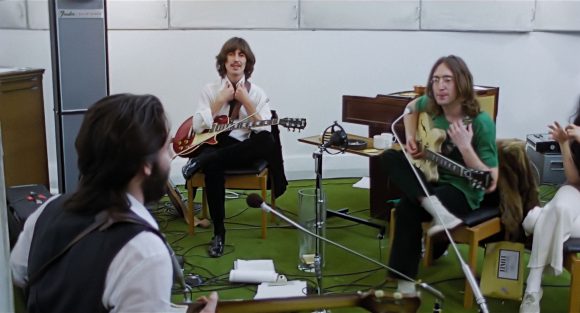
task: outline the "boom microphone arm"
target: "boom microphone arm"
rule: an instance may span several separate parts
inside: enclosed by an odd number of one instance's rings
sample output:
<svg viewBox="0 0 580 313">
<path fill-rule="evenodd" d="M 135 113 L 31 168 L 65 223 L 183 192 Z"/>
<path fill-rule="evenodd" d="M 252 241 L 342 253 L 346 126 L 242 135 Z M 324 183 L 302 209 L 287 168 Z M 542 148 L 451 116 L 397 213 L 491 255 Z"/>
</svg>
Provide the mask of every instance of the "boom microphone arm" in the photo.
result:
<svg viewBox="0 0 580 313">
<path fill-rule="evenodd" d="M 358 257 L 366 260 L 380 267 L 388 270 L 414 283 L 423 290 L 430 293 L 439 300 L 443 301 L 445 297 L 441 292 L 424 282 L 419 282 L 396 270 L 388 266 L 362 254 L 349 248 L 310 231 L 294 221 L 267 205 L 258 194 L 252 193 L 246 199 L 248 206 L 255 208 L 260 208 L 265 211 L 273 214 L 305 233 L 313 237 L 317 238 L 352 254 Z"/>
</svg>

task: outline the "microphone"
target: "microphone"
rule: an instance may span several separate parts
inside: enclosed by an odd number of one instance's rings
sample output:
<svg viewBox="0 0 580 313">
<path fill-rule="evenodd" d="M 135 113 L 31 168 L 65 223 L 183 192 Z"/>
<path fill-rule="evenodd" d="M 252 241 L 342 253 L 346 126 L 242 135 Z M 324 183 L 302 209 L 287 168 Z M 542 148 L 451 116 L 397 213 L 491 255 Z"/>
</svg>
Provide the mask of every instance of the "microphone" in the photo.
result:
<svg viewBox="0 0 580 313">
<path fill-rule="evenodd" d="M 273 212 L 274 210 L 264 202 L 262 198 L 257 194 L 256 193 L 252 193 L 247 196 L 246 201 L 247 205 L 253 208 L 261 208 L 263 211 L 268 212 Z"/>
<path fill-rule="evenodd" d="M 347 141 L 347 135 L 345 131 L 341 129 L 341 130 L 332 133 L 332 134 L 329 140 L 322 145 L 323 148 L 327 148 L 331 146 L 335 146 L 342 147 Z"/>
<path fill-rule="evenodd" d="M 246 199 L 248 206 L 255 208 L 260 208 L 266 212 L 270 212 L 298 229 L 314 237 L 324 241 L 343 250 L 366 260 L 384 269 L 386 269 L 414 283 L 419 287 L 432 295 L 442 301 L 445 299 L 444 295 L 439 291 L 426 283 L 417 281 L 398 271 L 388 266 L 362 254 L 349 248 L 310 231 L 294 221 L 277 211 L 272 209 L 269 205 L 267 205 L 259 195 L 255 193 L 251 193 Z"/>
<path fill-rule="evenodd" d="M 348 137 L 342 126 L 337 123 L 335 120 L 334 123 L 323 131 L 321 138 L 323 144 L 320 146 L 321 150 L 325 150 L 331 146 L 335 146 L 343 152 L 346 150 L 348 142 Z M 332 132 L 329 139 L 327 133 Z M 328 137 L 328 141 L 325 141 Z"/>
</svg>

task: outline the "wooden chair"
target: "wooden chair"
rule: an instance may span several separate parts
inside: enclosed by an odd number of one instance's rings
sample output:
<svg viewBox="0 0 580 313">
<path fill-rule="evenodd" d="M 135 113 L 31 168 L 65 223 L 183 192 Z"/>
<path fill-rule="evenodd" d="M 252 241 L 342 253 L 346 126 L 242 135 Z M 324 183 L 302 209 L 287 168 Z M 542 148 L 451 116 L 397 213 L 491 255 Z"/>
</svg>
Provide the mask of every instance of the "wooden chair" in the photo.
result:
<svg viewBox="0 0 580 313">
<path fill-rule="evenodd" d="M 569 308 L 568 313 L 580 313 L 580 300 L 578 296 L 580 293 L 580 260 L 577 255 L 580 251 L 580 238 L 569 238 L 564 244 L 564 265 L 566 269 L 570 272 L 570 277 Z"/>
<path fill-rule="evenodd" d="M 464 216 L 460 216 L 464 223 L 454 230 L 451 235 L 456 243 L 466 244 L 469 246 L 467 263 L 474 276 L 476 275 L 478 255 L 478 249 L 482 241 L 500 233 L 502 229 L 500 217 L 500 212 L 497 201 L 497 193 L 495 192 L 486 197 L 480 208 L 471 212 Z M 431 266 L 433 259 L 433 242 L 431 237 L 425 235 L 425 252 L 423 258 L 423 263 L 425 267 Z M 466 278 L 465 282 L 464 307 L 470 309 L 473 305 L 473 292 Z M 389 230 L 389 256 L 390 254 L 390 249 L 394 235 L 396 212 L 394 208 L 391 212 Z M 423 226 L 426 234 L 426 229 L 432 224 L 424 222 Z"/>
<path fill-rule="evenodd" d="M 487 206 L 485 205 L 464 216 L 459 217 L 463 220 L 464 224 L 452 231 L 451 235 L 456 243 L 463 244 L 467 244 L 469 248 L 466 262 L 474 276 L 477 277 L 477 264 L 479 247 L 483 241 L 493 236 L 501 233 L 502 227 L 500 216 L 500 211 L 497 205 Z M 433 243 L 431 237 L 425 235 L 425 253 L 423 259 L 424 266 L 427 267 L 431 265 L 433 261 L 432 250 L 433 252 Z M 473 306 L 473 291 L 469 283 L 466 278 L 464 293 L 464 308 L 470 308 Z"/>
<path fill-rule="evenodd" d="M 230 189 L 255 190 L 261 190 L 262 199 L 267 199 L 267 189 L 269 176 L 268 173 L 267 162 L 264 160 L 259 160 L 250 166 L 245 168 L 230 169 L 226 171 L 225 188 Z M 202 218 L 208 218 L 207 196 L 205 190 L 205 176 L 202 172 L 198 172 L 186 181 L 186 185 L 188 193 L 188 220 L 193 220 L 193 206 L 196 189 L 200 187 L 204 188 L 202 198 Z M 267 229 L 267 212 L 261 210 L 261 236 L 265 240 Z M 274 191 L 272 186 L 270 201 L 271 207 L 276 208 Z M 189 233 L 193 235 L 195 227 L 194 223 L 189 223 Z M 272 215 L 272 222 L 276 217 Z M 273 187 L 273 180 L 271 184 Z"/>
</svg>

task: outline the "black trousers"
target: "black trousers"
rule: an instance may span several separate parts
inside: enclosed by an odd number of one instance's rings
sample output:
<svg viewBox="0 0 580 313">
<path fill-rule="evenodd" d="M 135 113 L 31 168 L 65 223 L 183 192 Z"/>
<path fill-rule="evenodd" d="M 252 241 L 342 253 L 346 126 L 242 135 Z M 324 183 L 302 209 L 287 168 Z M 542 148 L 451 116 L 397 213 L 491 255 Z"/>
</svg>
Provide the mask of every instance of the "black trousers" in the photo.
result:
<svg viewBox="0 0 580 313">
<path fill-rule="evenodd" d="M 426 196 L 413 172 L 410 165 L 401 151 L 387 150 L 380 157 L 381 169 L 402 192 L 401 198 L 396 208 L 395 232 L 389 262 L 390 267 L 414 279 L 417 275 L 421 254 L 421 241 L 423 234 L 421 223 L 432 220 L 432 216 L 421 206 L 418 198 Z M 457 216 L 461 216 L 471 211 L 468 203 L 464 195 L 461 191 L 449 184 L 441 184 L 425 183 L 429 195 L 435 195 L 448 210 Z M 420 176 L 423 182 L 426 182 L 424 175 L 418 170 Z M 401 276 L 391 272 L 392 276 L 399 278 Z"/>
<path fill-rule="evenodd" d="M 225 228 L 224 224 L 225 214 L 225 170 L 229 168 L 235 168 L 249 165 L 259 159 L 263 159 L 267 161 L 271 164 L 274 155 L 273 150 L 275 146 L 273 137 L 271 133 L 266 131 L 256 133 L 252 133 L 249 139 L 242 141 L 229 137 L 227 133 L 221 133 L 218 137 L 218 144 L 206 147 L 201 154 L 201 167 L 205 175 L 206 192 L 210 214 L 214 227 L 214 235 L 221 235 L 225 240 Z"/>
</svg>

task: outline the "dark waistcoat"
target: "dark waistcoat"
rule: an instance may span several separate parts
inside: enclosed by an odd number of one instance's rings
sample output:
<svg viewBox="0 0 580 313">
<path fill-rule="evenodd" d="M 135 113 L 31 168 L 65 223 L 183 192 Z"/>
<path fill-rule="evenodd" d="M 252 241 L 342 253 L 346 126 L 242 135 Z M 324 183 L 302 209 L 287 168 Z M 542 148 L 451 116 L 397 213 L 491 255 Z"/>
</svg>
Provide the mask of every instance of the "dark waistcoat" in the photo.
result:
<svg viewBox="0 0 580 313">
<path fill-rule="evenodd" d="M 142 231 L 149 228 L 144 225 L 129 223 L 116 223 L 104 230 L 96 230 L 88 234 L 54 262 L 40 275 L 35 275 L 45 263 L 61 252 L 76 236 L 94 222 L 95 215 L 84 215 L 63 211 L 62 206 L 65 196 L 62 196 L 48 204 L 36 223 L 30 250 L 28 265 L 29 278 L 33 280 L 28 287 L 28 295 L 27 304 L 29 313 L 40 312 L 105 312 L 111 309 L 103 306 L 102 300 L 107 272 L 110 264 L 121 248 L 130 240 Z M 35 280 L 32 276 L 39 276 Z"/>
</svg>

